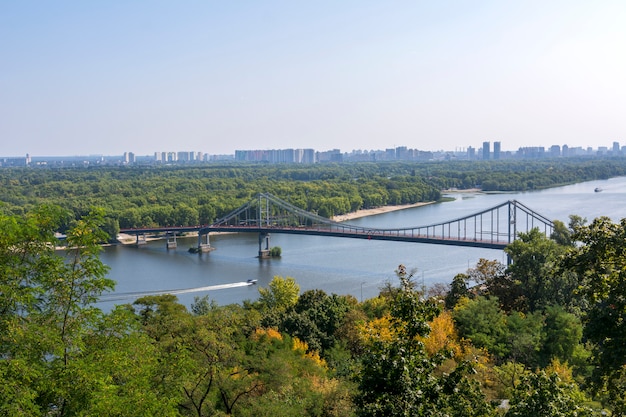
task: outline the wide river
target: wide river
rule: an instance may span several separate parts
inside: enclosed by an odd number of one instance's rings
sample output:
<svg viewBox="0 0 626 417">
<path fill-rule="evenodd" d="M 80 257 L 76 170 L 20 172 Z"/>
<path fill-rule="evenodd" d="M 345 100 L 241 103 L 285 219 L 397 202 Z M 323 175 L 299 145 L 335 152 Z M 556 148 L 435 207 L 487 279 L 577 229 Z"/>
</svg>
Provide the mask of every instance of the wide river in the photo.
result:
<svg viewBox="0 0 626 417">
<path fill-rule="evenodd" d="M 200 255 L 188 253 L 187 249 L 197 243 L 197 238 L 179 239 L 177 250 L 166 250 L 164 241 L 154 241 L 139 248 L 132 246 L 114 246 L 105 248 L 101 258 L 110 268 L 109 277 L 117 281 L 115 293 L 104 295 L 100 307 L 107 310 L 114 304 L 133 302 L 139 296 L 159 292 L 174 292 L 183 304 L 190 305 L 196 296 L 207 295 L 222 305 L 258 298 L 258 287 L 245 282 L 250 279 L 258 279 L 258 286 L 266 286 L 274 276 L 293 277 L 302 290 L 321 289 L 328 293 L 351 294 L 360 300 L 376 296 L 385 282 L 398 283 L 394 272 L 400 263 L 413 271 L 417 280 L 427 286 L 437 283 L 449 283 L 456 274 L 464 272 L 482 257 L 507 262 L 503 251 L 450 246 L 326 237 L 275 234 L 271 236 L 271 245 L 282 247 L 282 257 L 278 259 L 260 260 L 256 257 L 258 249 L 257 234 L 211 235 L 211 243 L 217 250 Z M 519 193 L 481 194 L 458 193 L 450 195 L 456 200 L 356 219 L 348 223 L 377 228 L 391 228 L 426 225 L 465 216 L 510 200 L 515 199 L 548 218 L 568 223 L 571 213 L 590 219 L 605 215 L 617 222 L 626 216 L 626 176 L 607 180 L 587 182 L 539 191 Z M 593 192 L 599 186 L 603 192 Z"/>
</svg>

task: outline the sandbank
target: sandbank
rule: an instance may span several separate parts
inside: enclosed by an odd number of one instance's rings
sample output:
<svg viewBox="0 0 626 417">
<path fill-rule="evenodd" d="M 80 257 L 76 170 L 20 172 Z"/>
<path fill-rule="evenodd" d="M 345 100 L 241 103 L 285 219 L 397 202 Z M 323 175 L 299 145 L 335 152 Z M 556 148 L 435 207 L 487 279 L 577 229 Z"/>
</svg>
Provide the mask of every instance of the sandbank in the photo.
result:
<svg viewBox="0 0 626 417">
<path fill-rule="evenodd" d="M 449 189 L 443 190 L 442 189 L 441 194 L 459 194 L 463 193 L 464 194 L 479 193 L 483 193 L 482 189 L 478 188 L 464 189 L 451 188 L 453 189 Z"/>
<path fill-rule="evenodd" d="M 335 216 L 331 219 L 336 222 L 341 222 L 354 219 L 375 215 L 411 208 L 418 207 L 434 203 L 435 202 L 418 202 L 418 203 L 402 205 L 384 206 L 368 209 L 357 210 L 357 211 L 340 215 Z"/>
</svg>

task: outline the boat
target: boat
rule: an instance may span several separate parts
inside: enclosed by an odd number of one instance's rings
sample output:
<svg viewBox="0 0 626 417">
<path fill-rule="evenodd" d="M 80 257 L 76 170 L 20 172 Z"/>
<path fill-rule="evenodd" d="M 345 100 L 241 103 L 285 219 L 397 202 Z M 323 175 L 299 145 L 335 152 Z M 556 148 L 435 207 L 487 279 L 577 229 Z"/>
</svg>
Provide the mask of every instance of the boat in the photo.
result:
<svg viewBox="0 0 626 417">
<path fill-rule="evenodd" d="M 599 192 L 603 191 L 601 187 L 596 187 L 594 190 L 594 192 Z"/>
</svg>

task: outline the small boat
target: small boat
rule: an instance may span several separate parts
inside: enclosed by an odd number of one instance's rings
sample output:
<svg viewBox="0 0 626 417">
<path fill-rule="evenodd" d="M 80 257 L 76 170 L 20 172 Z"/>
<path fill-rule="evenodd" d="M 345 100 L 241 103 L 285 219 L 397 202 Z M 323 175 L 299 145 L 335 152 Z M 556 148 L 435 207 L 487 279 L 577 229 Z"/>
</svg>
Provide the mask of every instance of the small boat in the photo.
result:
<svg viewBox="0 0 626 417">
<path fill-rule="evenodd" d="M 257 282 L 257 280 L 255 279 L 248 279 L 247 281 L 248 285 L 255 285 Z"/>
<path fill-rule="evenodd" d="M 596 187 L 594 190 L 594 192 L 599 192 L 603 191 L 601 187 Z"/>
</svg>

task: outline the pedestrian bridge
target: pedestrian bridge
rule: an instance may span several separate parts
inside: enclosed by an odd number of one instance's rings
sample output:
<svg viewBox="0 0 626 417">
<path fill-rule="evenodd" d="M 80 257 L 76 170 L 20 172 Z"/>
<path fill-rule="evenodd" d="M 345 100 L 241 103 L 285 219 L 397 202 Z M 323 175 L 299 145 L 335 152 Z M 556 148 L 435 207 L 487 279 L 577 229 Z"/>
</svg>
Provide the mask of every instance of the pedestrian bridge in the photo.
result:
<svg viewBox="0 0 626 417">
<path fill-rule="evenodd" d="M 247 203 L 211 224 L 203 226 L 162 227 L 135 229 L 123 229 L 119 232 L 137 236 L 138 245 L 147 234 L 166 233 L 168 249 L 176 246 L 176 235 L 185 232 L 198 232 L 198 252 L 207 252 L 214 249 L 210 244 L 209 237 L 210 232 L 259 233 L 259 257 L 266 257 L 270 249 L 270 234 L 279 233 L 408 242 L 475 247 L 493 249 L 503 249 L 515 240 L 520 232 L 526 233 L 535 227 L 547 236 L 552 233 L 554 226 L 550 220 L 515 200 L 510 200 L 491 208 L 459 218 L 428 225 L 397 228 L 374 228 L 352 225 L 345 222 L 336 222 L 295 206 L 268 193 L 261 193 Z"/>
</svg>

